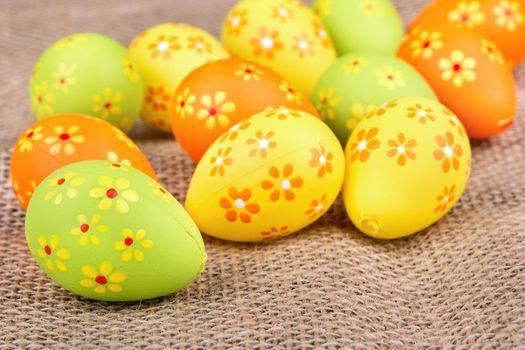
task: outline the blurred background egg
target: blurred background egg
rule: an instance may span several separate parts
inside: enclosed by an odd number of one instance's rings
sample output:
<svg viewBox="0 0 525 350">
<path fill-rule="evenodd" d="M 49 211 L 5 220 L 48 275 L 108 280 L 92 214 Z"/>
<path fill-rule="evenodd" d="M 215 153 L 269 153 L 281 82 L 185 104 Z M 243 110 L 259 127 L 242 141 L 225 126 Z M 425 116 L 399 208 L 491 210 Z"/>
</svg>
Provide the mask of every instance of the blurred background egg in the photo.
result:
<svg viewBox="0 0 525 350">
<path fill-rule="evenodd" d="M 128 136 L 114 126 L 100 119 L 84 115 L 74 114 L 61 114 L 37 121 L 20 136 L 14 147 L 11 159 L 11 179 L 13 188 L 22 207 L 26 208 L 37 185 L 48 175 L 64 165 L 84 160 L 101 159 L 106 159 L 116 163 L 121 163 L 132 166 L 155 178 L 155 173 L 147 159 Z"/>
<path fill-rule="evenodd" d="M 406 96 L 418 96 L 436 100 L 436 96 L 424 78 L 413 68 L 401 59 L 385 54 L 374 54 L 357 53 L 345 55 L 340 58 L 328 68 L 318 81 L 312 100 L 324 121 L 329 125 L 344 146 L 351 132 L 362 118 L 373 111 L 386 102 L 393 99 Z"/>
<path fill-rule="evenodd" d="M 237 123 L 249 116 L 261 112 L 270 107 L 284 107 L 292 109 L 303 110 L 314 115 L 318 114 L 308 99 L 290 83 L 272 70 L 252 62 L 235 58 L 230 58 L 205 64 L 191 72 L 182 82 L 179 86 L 173 100 L 171 125 L 175 136 L 180 145 L 186 150 L 193 160 L 198 161 L 214 140 L 232 127 L 238 127 Z"/>
<path fill-rule="evenodd" d="M 504 61 L 502 54 L 494 43 L 476 32 L 446 27 L 430 29 L 425 26 L 420 26 L 411 30 L 405 39 L 398 52 L 398 56 L 405 60 L 418 70 L 429 83 L 441 102 L 454 112 L 464 125 L 470 138 L 484 138 L 496 135 L 506 130 L 514 120 L 517 106 L 515 86 L 512 73 Z"/>
<path fill-rule="evenodd" d="M 116 167 L 113 161 L 92 160 L 69 164 L 50 174 L 36 189 L 27 211 L 26 222 L 26 236 L 29 249 L 41 269 L 60 286 L 78 295 L 92 299 L 108 301 L 134 301 L 158 297 L 173 293 L 189 284 L 203 271 L 206 260 L 206 253 L 200 232 L 184 209 L 170 193 L 154 180 L 138 170 L 121 163 Z"/>
<path fill-rule="evenodd" d="M 336 53 L 331 40 L 319 18 L 303 3 L 297 0 L 243 0 L 232 8 L 224 22 L 222 30 L 222 41 L 224 45 L 233 55 L 250 60 L 271 68 L 286 78 L 309 98 L 317 80 L 323 72 L 336 58 Z"/>
<path fill-rule="evenodd" d="M 150 126 L 170 132 L 170 113 L 169 108 L 172 97 L 179 84 L 187 74 L 199 66 L 212 60 L 230 57 L 228 53 L 212 35 L 201 29 L 187 24 L 171 23 L 164 23 L 149 28 L 134 38 L 129 47 L 129 51 L 132 58 L 137 64 L 144 79 L 144 102 L 141 114 L 142 119 Z"/>
<path fill-rule="evenodd" d="M 30 97 L 32 114 L 39 120 L 55 114 L 68 113 L 89 114 L 107 121 L 126 131 L 130 129 L 136 120 L 142 107 L 143 87 L 140 73 L 125 47 L 116 41 L 106 36 L 93 33 L 81 33 L 68 36 L 52 44 L 41 56 L 35 66 L 30 84 Z"/>
<path fill-rule="evenodd" d="M 511 68 L 517 66 L 525 57 L 525 2 L 521 0 L 480 0 L 476 1 L 452 0 L 438 0 L 433 2 L 411 23 L 411 29 L 418 27 L 424 27 L 428 29 L 436 29 L 444 26 L 464 30 L 470 30 L 478 32 L 487 39 L 495 43 L 502 53 Z"/>
<path fill-rule="evenodd" d="M 396 9 L 390 0 L 316 0 L 313 5 L 313 9 L 317 12 L 331 37 L 339 55 L 358 52 L 394 54 L 402 41 L 404 33 L 404 29 L 402 20 Z"/>
<path fill-rule="evenodd" d="M 421 230 L 435 222 L 453 207 L 463 192 L 469 176 L 471 157 L 469 140 L 462 125 L 454 114 L 438 102 L 418 97 L 405 97 L 390 102 L 361 121 L 350 137 L 345 149 L 346 163 L 346 171 L 343 195 L 346 210 L 351 220 L 357 228 L 368 235 L 378 238 L 391 239 L 409 235 Z"/>
<path fill-rule="evenodd" d="M 340 191 L 344 174 L 344 153 L 336 137 L 322 121 L 305 112 L 283 108 L 278 108 L 259 113 L 241 122 L 238 128 L 226 133 L 212 144 L 199 163 L 192 177 L 186 199 L 186 208 L 201 231 L 210 235 L 232 241 L 251 242 L 277 238 L 293 233 L 315 221 L 329 209 Z"/>
</svg>

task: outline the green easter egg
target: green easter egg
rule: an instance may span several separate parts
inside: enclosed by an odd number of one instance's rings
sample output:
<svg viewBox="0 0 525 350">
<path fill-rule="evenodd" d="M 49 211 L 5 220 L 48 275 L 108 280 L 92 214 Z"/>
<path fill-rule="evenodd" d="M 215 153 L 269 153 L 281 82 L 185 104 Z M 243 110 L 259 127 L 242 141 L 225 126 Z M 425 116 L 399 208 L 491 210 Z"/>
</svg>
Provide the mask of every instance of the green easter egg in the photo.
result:
<svg viewBox="0 0 525 350">
<path fill-rule="evenodd" d="M 400 97 L 411 96 L 423 97 L 433 100 L 437 100 L 436 96 L 428 83 L 417 71 L 404 61 L 394 56 L 379 54 L 357 54 L 347 54 L 340 58 L 326 70 L 317 83 L 312 101 L 322 118 L 334 132 L 344 147 L 351 132 L 363 117 L 380 108 L 387 102 Z"/>
<path fill-rule="evenodd" d="M 313 4 L 314 9 L 319 15 L 335 44 L 338 54 L 342 55 L 353 52 L 373 52 L 394 54 L 403 39 L 404 29 L 402 20 L 396 9 L 390 0 L 318 0 Z"/>
<path fill-rule="evenodd" d="M 126 131 L 130 129 L 136 120 L 141 110 L 143 98 L 143 84 L 138 68 L 131 60 L 127 49 L 116 41 L 103 35 L 92 33 L 81 33 L 68 36 L 52 44 L 41 56 L 35 66 L 30 84 L 30 94 L 31 108 L 36 119 L 42 119 L 55 114 L 68 113 L 77 113 L 91 115 L 105 120 Z"/>
<path fill-rule="evenodd" d="M 203 271 L 206 260 L 205 249 L 200 232 L 184 209 L 170 193 L 150 177 L 131 167 L 110 161 L 94 160 L 69 164 L 52 173 L 37 187 L 27 210 L 26 225 L 26 237 L 29 249 L 37 262 L 47 275 L 64 288 L 86 298 L 108 301 L 133 301 L 158 297 L 173 293 L 191 283 Z"/>
</svg>

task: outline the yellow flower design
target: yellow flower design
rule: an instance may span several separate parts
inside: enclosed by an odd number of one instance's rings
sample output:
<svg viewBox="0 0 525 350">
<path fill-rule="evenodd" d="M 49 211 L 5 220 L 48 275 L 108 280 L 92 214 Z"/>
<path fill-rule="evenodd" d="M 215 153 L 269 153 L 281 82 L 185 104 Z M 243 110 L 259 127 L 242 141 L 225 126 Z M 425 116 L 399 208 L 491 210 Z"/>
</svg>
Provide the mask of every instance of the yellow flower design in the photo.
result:
<svg viewBox="0 0 525 350">
<path fill-rule="evenodd" d="M 466 82 L 473 82 L 476 78 L 476 73 L 474 70 L 476 63 L 475 59 L 470 57 L 466 57 L 462 51 L 458 50 L 454 50 L 451 54 L 449 58 L 444 58 L 440 59 L 438 64 L 440 69 L 443 71 L 441 75 L 442 79 L 446 81 L 452 81 L 453 86 L 460 87 Z"/>
<path fill-rule="evenodd" d="M 137 81 L 139 77 L 138 68 L 134 62 L 127 58 L 123 58 L 121 62 L 124 68 L 124 75 L 127 76 L 132 83 Z"/>
<path fill-rule="evenodd" d="M 335 114 L 334 109 L 339 103 L 339 99 L 333 96 L 334 92 L 333 88 L 323 88 L 319 90 L 318 99 L 316 106 L 320 114 L 323 119 L 335 119 Z"/>
<path fill-rule="evenodd" d="M 166 190 L 163 186 L 159 185 L 156 181 L 150 180 L 149 179 L 148 183 L 151 188 L 152 186 L 152 191 L 154 195 L 159 197 L 163 199 L 165 203 L 173 203 L 175 200 L 168 190 Z"/>
<path fill-rule="evenodd" d="M 55 100 L 55 96 L 53 92 L 48 91 L 48 83 L 44 81 L 34 86 L 34 96 L 32 102 L 32 107 L 33 113 L 37 114 L 38 116 L 43 117 L 51 115 L 53 112 L 52 104 L 53 104 Z"/>
<path fill-rule="evenodd" d="M 94 292 L 98 294 L 103 294 L 107 291 L 117 293 L 123 290 L 121 284 L 127 280 L 127 273 L 120 271 L 113 272 L 113 267 L 112 263 L 108 261 L 100 263 L 98 270 L 93 265 L 84 265 L 81 269 L 82 274 L 86 277 L 79 282 L 84 288 L 94 288 Z"/>
<path fill-rule="evenodd" d="M 110 118 L 110 116 L 116 116 L 120 115 L 122 111 L 119 105 L 123 98 L 123 93 L 113 93 L 110 88 L 105 88 L 102 95 L 94 95 L 93 102 L 92 111 L 98 115 L 102 119 L 106 120 Z"/>
<path fill-rule="evenodd" d="M 299 91 L 292 85 L 286 80 L 283 79 L 279 85 L 279 89 L 286 94 L 286 97 L 288 101 L 300 105 L 302 104 L 302 99 L 303 97 Z"/>
<path fill-rule="evenodd" d="M 425 59 L 431 58 L 435 51 L 439 50 L 443 47 L 443 43 L 441 39 L 441 33 L 437 31 L 430 31 L 424 30 L 419 32 L 417 37 L 410 44 L 412 51 L 412 57 L 416 58 L 421 57 Z"/>
<path fill-rule="evenodd" d="M 72 235 L 80 237 L 79 243 L 82 247 L 86 246 L 90 242 L 96 246 L 100 245 L 100 240 L 96 233 L 107 233 L 109 228 L 105 225 L 100 224 L 101 216 L 97 214 L 93 215 L 89 221 L 88 218 L 85 214 L 80 214 L 77 218 L 79 224 L 71 230 Z"/>
<path fill-rule="evenodd" d="M 352 130 L 356 127 L 360 120 L 377 109 L 377 106 L 373 104 L 364 105 L 364 104 L 358 102 L 351 105 L 351 112 L 352 118 L 349 118 L 346 123 L 346 127 L 350 130 Z"/>
<path fill-rule="evenodd" d="M 121 130 L 114 126 L 112 126 L 112 130 L 115 132 L 117 139 L 118 139 L 123 142 L 131 149 L 137 149 L 137 147 L 133 141 Z"/>
<path fill-rule="evenodd" d="M 378 84 L 384 86 L 389 90 L 394 90 L 399 87 L 402 87 L 406 85 L 404 78 L 404 73 L 400 70 L 394 70 L 391 66 L 387 65 L 382 69 L 377 70 L 376 73 Z"/>
<path fill-rule="evenodd" d="M 129 210 L 129 202 L 137 202 L 139 199 L 139 194 L 131 188 L 129 180 L 121 177 L 115 179 L 108 176 L 99 176 L 98 183 L 103 187 L 96 187 L 91 189 L 89 193 L 91 197 L 100 199 L 98 206 L 99 209 L 103 211 L 109 211 L 115 202 L 115 209 L 120 213 L 127 213 Z"/>
<path fill-rule="evenodd" d="M 518 1 L 505 0 L 501 0 L 500 4 L 493 7 L 493 13 L 496 17 L 496 24 L 501 27 L 503 27 L 512 32 L 516 30 L 516 28 L 524 22 L 524 17 L 520 9 L 521 5 Z"/>
<path fill-rule="evenodd" d="M 52 200 L 54 204 L 58 205 L 62 203 L 65 198 L 71 199 L 75 198 L 78 194 L 77 188 L 85 182 L 85 178 L 76 175 L 75 171 L 70 171 L 65 174 L 61 176 L 57 176 L 52 178 L 48 181 L 48 185 L 52 189 L 46 193 L 44 197 L 44 201 L 48 201 Z"/>
<path fill-rule="evenodd" d="M 503 56 L 496 45 L 492 42 L 485 39 L 482 39 L 481 44 L 482 42 L 482 52 L 488 57 L 490 61 L 495 62 L 501 65 L 504 64 L 504 60 Z"/>
<path fill-rule="evenodd" d="M 222 127 L 226 127 L 231 123 L 228 115 L 236 110 L 236 107 L 234 103 L 230 101 L 226 101 L 226 93 L 223 91 L 217 91 L 213 97 L 209 95 L 203 95 L 200 100 L 201 104 L 205 107 L 199 110 L 196 115 L 199 120 L 205 120 L 206 126 L 208 129 L 213 130 L 218 123 Z"/>
<path fill-rule="evenodd" d="M 69 88 L 76 83 L 76 79 L 73 75 L 76 69 L 76 64 L 68 65 L 61 63 L 56 71 L 52 73 L 53 78 L 55 79 L 55 83 L 53 84 L 53 88 L 62 92 L 63 93 L 67 93 Z"/>
<path fill-rule="evenodd" d="M 74 35 L 70 35 L 60 40 L 53 46 L 59 50 L 63 50 L 62 49 L 75 47 L 78 43 L 83 41 L 87 39 L 86 38 L 85 35 L 80 34 L 76 34 Z"/>
<path fill-rule="evenodd" d="M 49 136 L 45 138 L 44 143 L 50 145 L 49 152 L 50 154 L 55 155 L 59 154 L 62 150 L 66 155 L 73 155 L 76 150 L 75 144 L 80 144 L 86 141 L 85 137 L 77 134 L 80 129 L 78 126 L 70 126 L 67 130 L 62 126 L 58 126 L 53 129 L 55 135 Z"/>
<path fill-rule="evenodd" d="M 17 181 L 13 180 L 12 179 L 13 189 L 15 193 L 17 198 L 21 204 L 25 204 L 26 200 L 22 194 L 20 192 L 19 194 L 20 187 L 19 183 Z"/>
<path fill-rule="evenodd" d="M 478 25 L 483 24 L 485 17 L 482 11 L 481 11 L 479 2 L 475 1 L 460 1 L 454 9 L 449 12 L 448 17 L 449 21 L 456 25 L 460 27 L 464 27 L 471 28 Z"/>
<path fill-rule="evenodd" d="M 376 0 L 362 0 L 360 6 L 363 11 L 364 11 L 366 15 L 375 17 L 380 18 L 382 18 L 384 14 L 384 7 Z"/>
<path fill-rule="evenodd" d="M 20 153 L 28 152 L 32 150 L 34 145 L 33 146 L 33 141 L 38 141 L 42 139 L 43 135 L 42 131 L 44 127 L 40 125 L 34 128 L 30 128 L 25 132 L 23 137 L 18 141 L 18 149 Z"/>
<path fill-rule="evenodd" d="M 130 166 L 132 165 L 130 161 L 128 159 L 124 158 L 120 159 L 117 153 L 113 151 L 108 151 L 106 154 L 107 161 L 108 160 L 113 163 L 120 163 L 125 165 L 129 167 Z M 126 167 L 116 167 L 119 168 L 125 172 L 129 172 L 129 169 Z M 115 168 L 113 165 L 115 164 L 110 164 L 111 167 Z"/>
<path fill-rule="evenodd" d="M 193 103 L 196 101 L 195 95 L 190 94 L 190 88 L 185 88 L 182 93 L 180 93 L 176 96 L 176 100 L 175 109 L 176 113 L 182 118 L 193 115 L 194 111 Z"/>
<path fill-rule="evenodd" d="M 144 238 L 146 234 L 144 229 L 139 229 L 135 234 L 129 229 L 125 229 L 121 231 L 123 239 L 115 243 L 114 247 L 117 251 L 122 252 L 121 259 L 125 262 L 129 262 L 133 258 L 138 262 L 142 262 L 145 257 L 144 253 L 141 249 L 151 249 L 153 246 L 153 242 L 150 240 L 145 240 Z"/>
<path fill-rule="evenodd" d="M 49 240 L 43 235 L 39 235 L 37 239 L 40 248 L 37 249 L 37 254 L 40 258 L 44 260 L 45 265 L 50 271 L 54 271 L 55 268 L 62 272 L 67 272 L 67 267 L 65 261 L 69 260 L 71 257 L 70 251 L 64 248 L 59 248 L 60 242 L 60 238 L 56 235 L 51 235 Z"/>
<path fill-rule="evenodd" d="M 254 65 L 252 64 L 244 64 L 244 63 L 239 65 L 237 69 L 234 71 L 234 75 L 238 77 L 241 77 L 245 82 L 249 82 L 253 81 L 257 82 L 261 81 L 261 77 L 264 73 Z"/>
<path fill-rule="evenodd" d="M 364 67 L 368 66 L 368 61 L 366 57 L 360 57 L 358 58 L 352 58 L 342 65 L 341 67 L 345 75 L 351 75 L 349 74 L 359 73 L 362 67 Z"/>
</svg>

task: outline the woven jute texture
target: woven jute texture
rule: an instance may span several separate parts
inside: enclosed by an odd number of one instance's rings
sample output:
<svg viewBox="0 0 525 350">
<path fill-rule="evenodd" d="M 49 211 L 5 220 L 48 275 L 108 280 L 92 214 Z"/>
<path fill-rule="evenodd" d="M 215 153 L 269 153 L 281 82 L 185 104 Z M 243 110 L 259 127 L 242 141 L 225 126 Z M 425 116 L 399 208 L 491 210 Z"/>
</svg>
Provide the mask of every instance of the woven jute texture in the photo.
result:
<svg viewBox="0 0 525 350">
<path fill-rule="evenodd" d="M 286 348 L 525 348 L 525 114 L 525 71 L 522 66 L 516 75 L 519 92 L 520 119 L 505 135 L 474 144 L 472 177 L 464 195 L 454 209 L 435 225 L 411 237 L 390 242 L 376 241 L 357 232 L 347 218 L 341 200 L 317 223 L 287 238 L 264 244 L 236 244 L 205 237 L 209 261 L 205 271 L 197 281 L 175 295 L 140 303 L 114 304 L 89 301 L 73 295 L 51 282 L 33 261 L 24 241 L 24 215 L 12 193 L 8 179 L 10 149 L 15 139 L 32 121 L 28 107 L 27 83 L 32 67 L 40 52 L 53 41 L 71 32 L 90 31 L 105 33 L 126 43 L 144 28 L 165 21 L 190 22 L 217 34 L 222 20 L 234 0 L 62 1 L 0 1 L 0 231 L 0 348 L 10 349 L 99 348 L 200 348 L 273 349 Z M 170 136 L 137 124 L 131 134 L 151 161 L 164 185 L 180 200 L 184 199 L 193 165 Z M 398 0 L 396 4 L 407 22 L 424 5 L 421 1 Z"/>
</svg>

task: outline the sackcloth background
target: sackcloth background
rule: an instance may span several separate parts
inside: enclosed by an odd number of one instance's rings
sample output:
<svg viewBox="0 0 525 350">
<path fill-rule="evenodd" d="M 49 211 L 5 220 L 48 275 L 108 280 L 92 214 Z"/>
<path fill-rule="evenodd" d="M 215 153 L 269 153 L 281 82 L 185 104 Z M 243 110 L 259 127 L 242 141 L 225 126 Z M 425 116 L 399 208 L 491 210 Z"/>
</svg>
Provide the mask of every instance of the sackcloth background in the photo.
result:
<svg viewBox="0 0 525 350">
<path fill-rule="evenodd" d="M 24 214 L 13 195 L 9 181 L 10 149 L 19 134 L 33 122 L 28 103 L 28 81 L 33 65 L 41 52 L 54 41 L 72 32 L 93 31 L 109 35 L 127 45 L 134 36 L 149 26 L 168 21 L 188 22 L 218 35 L 222 20 L 235 0 L 89 0 L 0 0 L 0 349 L 98 348 L 102 349 L 223 348 L 235 349 L 400 348 L 525 348 L 525 64 L 516 73 L 519 103 L 519 120 L 502 136 L 474 143 L 472 176 L 465 193 L 454 209 L 435 225 L 413 236 L 389 242 L 373 240 L 359 233 L 347 218 L 341 200 L 317 223 L 287 238 L 265 244 L 237 244 L 204 237 L 209 260 L 205 271 L 197 281 L 175 295 L 139 303 L 115 304 L 89 301 L 75 296 L 51 282 L 33 261 L 24 241 Z M 149 158 L 163 184 L 182 202 L 194 166 L 169 134 L 157 132 L 138 124 L 130 134 Z M 396 4 L 407 24 L 424 5 L 427 0 L 396 0 Z"/>
</svg>

